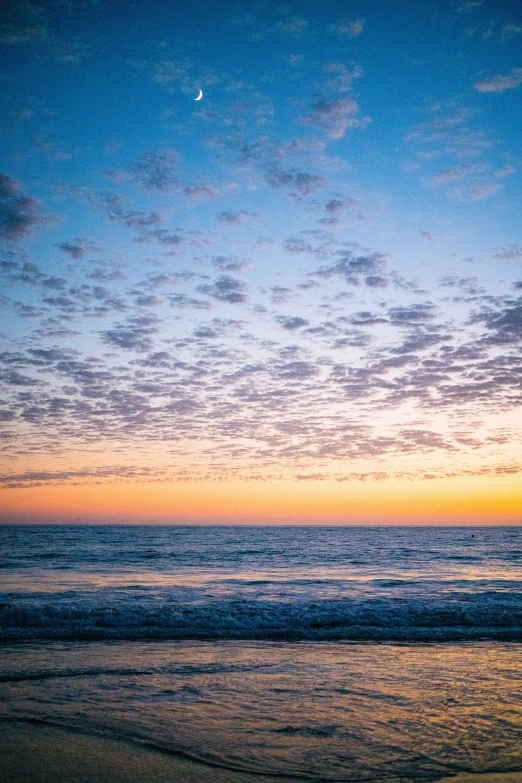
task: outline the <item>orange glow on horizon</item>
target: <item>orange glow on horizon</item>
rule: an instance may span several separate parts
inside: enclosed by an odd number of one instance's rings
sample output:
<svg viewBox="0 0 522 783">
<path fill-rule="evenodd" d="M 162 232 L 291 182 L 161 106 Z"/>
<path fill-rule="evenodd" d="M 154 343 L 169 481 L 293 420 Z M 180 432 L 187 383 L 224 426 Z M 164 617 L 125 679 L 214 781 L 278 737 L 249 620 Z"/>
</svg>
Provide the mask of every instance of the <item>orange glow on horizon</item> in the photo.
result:
<svg viewBox="0 0 522 783">
<path fill-rule="evenodd" d="M 519 475 L 498 477 L 471 477 L 422 481 L 338 482 L 306 481 L 146 483 L 140 482 L 99 483 L 94 485 L 51 485 L 22 489 L 11 489 L 2 491 L 2 521 L 118 522 L 177 523 L 332 524 L 522 524 L 522 488 Z"/>
</svg>

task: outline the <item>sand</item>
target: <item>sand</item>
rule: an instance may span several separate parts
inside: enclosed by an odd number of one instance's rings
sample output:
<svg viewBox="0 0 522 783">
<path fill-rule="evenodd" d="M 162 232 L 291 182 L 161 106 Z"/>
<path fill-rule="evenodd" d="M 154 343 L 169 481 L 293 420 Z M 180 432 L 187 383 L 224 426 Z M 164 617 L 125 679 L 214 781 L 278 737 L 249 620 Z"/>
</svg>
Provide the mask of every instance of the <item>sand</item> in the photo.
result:
<svg viewBox="0 0 522 783">
<path fill-rule="evenodd" d="M 14 724 L 10 725 L 2 724 L 0 728 L 0 778 L 3 783 L 250 783 L 262 781 L 266 783 L 281 783 L 275 778 L 254 776 L 223 770 L 112 740 L 72 733 L 58 729 Z"/>
<path fill-rule="evenodd" d="M 57 728 L 5 723 L 0 726 L 0 774 L 2 783 L 276 783 L 289 782 L 292 778 L 284 778 L 235 772 L 220 769 L 112 740 L 68 732 Z M 464 773 L 444 778 L 436 783 L 522 783 L 522 772 L 474 774 Z"/>
</svg>

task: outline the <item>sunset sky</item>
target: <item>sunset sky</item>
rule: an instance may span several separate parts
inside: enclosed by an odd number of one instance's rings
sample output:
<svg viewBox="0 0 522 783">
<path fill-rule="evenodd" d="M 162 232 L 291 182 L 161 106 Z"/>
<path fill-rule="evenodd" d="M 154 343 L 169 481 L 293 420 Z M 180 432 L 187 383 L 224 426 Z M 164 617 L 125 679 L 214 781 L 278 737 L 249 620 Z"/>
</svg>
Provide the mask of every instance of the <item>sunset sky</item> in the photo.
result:
<svg viewBox="0 0 522 783">
<path fill-rule="evenodd" d="M 522 420 L 520 388 L 522 357 L 522 5 L 506 0 L 425 0 L 219 3 L 214 0 L 48 0 L 42 3 L 13 0 L 1 19 L 2 165 L 0 169 L 2 454 L 0 503 L 3 521 L 297 522 L 336 523 L 522 523 Z"/>
</svg>

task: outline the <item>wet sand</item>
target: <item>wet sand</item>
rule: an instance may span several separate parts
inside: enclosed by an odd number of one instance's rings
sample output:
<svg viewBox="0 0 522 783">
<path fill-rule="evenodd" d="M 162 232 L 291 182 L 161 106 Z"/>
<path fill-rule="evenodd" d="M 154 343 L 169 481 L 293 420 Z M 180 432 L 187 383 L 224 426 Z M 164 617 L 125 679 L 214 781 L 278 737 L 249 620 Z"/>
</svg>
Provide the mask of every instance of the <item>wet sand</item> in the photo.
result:
<svg viewBox="0 0 522 783">
<path fill-rule="evenodd" d="M 20 724 L 0 724 L 0 775 L 2 783 L 250 783 L 262 781 L 266 783 L 280 783 L 281 779 L 240 773 L 209 766 L 122 742 L 72 733 L 58 729 Z"/>
<path fill-rule="evenodd" d="M 281 783 L 291 780 L 299 781 L 298 777 L 277 777 L 244 773 L 221 769 L 118 741 L 72 733 L 57 728 L 4 723 L 0 728 L 0 766 L 3 783 L 255 783 Z M 463 773 L 441 779 L 436 783 L 522 783 L 522 772 L 476 774 Z"/>
</svg>

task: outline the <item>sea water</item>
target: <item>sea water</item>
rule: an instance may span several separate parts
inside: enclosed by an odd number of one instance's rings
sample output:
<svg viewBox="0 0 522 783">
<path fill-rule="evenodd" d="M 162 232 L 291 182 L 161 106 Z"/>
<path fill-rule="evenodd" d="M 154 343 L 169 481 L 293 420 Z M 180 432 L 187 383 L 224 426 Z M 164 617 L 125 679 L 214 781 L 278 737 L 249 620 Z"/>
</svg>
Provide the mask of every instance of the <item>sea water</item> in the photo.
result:
<svg viewBox="0 0 522 783">
<path fill-rule="evenodd" d="M 438 528 L 54 526 L 6 526 L 0 529 L 2 553 L 0 716 L 4 721 L 37 722 L 178 754 L 221 768 L 319 781 L 427 781 L 460 771 L 522 771 L 522 528 Z"/>
</svg>

